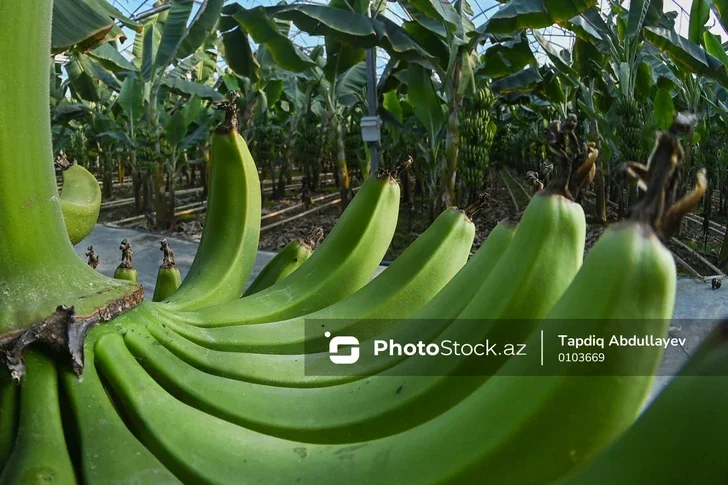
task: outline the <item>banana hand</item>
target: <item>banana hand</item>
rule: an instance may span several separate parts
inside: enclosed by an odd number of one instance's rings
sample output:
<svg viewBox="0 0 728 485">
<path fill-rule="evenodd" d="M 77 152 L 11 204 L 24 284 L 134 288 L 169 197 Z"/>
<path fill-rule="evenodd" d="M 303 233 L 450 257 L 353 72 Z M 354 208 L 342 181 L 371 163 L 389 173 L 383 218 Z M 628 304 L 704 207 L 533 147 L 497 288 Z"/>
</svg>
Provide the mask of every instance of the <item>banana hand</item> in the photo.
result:
<svg viewBox="0 0 728 485">
<path fill-rule="evenodd" d="M 396 228 L 399 211 L 400 190 L 396 180 L 387 174 L 373 174 L 368 178 L 335 225 L 333 229 L 313 255 L 296 271 L 283 280 L 264 290 L 236 301 L 200 311 L 187 313 L 176 317 L 194 325 L 207 326 L 224 326 L 276 321 L 307 314 L 326 307 L 357 291 L 367 283 L 381 261 L 389 246 Z"/>
</svg>

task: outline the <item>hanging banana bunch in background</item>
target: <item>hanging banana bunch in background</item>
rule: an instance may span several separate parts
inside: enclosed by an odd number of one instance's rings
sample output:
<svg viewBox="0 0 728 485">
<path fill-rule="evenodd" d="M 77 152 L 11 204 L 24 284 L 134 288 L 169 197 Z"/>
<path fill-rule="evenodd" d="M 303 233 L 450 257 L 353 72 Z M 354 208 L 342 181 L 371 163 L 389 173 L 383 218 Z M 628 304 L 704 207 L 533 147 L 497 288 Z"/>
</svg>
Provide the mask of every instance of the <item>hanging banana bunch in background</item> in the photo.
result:
<svg viewBox="0 0 728 485">
<path fill-rule="evenodd" d="M 478 190 L 485 183 L 485 171 L 489 165 L 490 157 L 490 148 L 493 142 L 496 129 L 495 124 L 492 120 L 491 111 L 495 102 L 495 97 L 487 86 L 479 89 L 475 96 L 466 99 L 460 113 L 460 143 L 458 152 L 460 177 L 462 182 L 465 200 L 472 200 Z"/>
</svg>

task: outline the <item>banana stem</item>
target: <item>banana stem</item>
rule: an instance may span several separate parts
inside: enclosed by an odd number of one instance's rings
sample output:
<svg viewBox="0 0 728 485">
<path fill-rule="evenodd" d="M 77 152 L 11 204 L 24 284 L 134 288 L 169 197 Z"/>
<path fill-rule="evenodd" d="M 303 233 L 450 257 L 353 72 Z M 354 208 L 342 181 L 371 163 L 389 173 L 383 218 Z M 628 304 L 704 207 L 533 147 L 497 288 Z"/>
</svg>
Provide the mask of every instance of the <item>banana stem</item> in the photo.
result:
<svg viewBox="0 0 728 485">
<path fill-rule="evenodd" d="M 169 244 L 166 238 L 161 241 L 161 245 L 160 249 L 163 253 L 163 262 L 161 268 L 167 269 L 175 266 L 175 262 L 174 251 Z"/>
<path fill-rule="evenodd" d="M 324 232 L 322 228 L 316 227 L 311 230 L 307 235 L 303 241 L 305 245 L 309 246 L 313 250 L 317 244 L 318 245 L 324 236 Z"/>
<path fill-rule="evenodd" d="M 66 233 L 55 181 L 50 125 L 49 100 L 50 38 L 51 28 L 52 0 L 38 0 L 19 6 L 14 2 L 0 2 L 0 57 L 3 67 L 0 72 L 0 184 L 0 261 L 4 262 L 0 275 L 0 281 L 49 264 L 55 265 L 72 257 L 77 259 Z"/>
<path fill-rule="evenodd" d="M 0 61 L 3 67 L 0 71 L 0 263 L 0 359 L 19 379 L 24 373 L 22 353 L 25 347 L 39 341 L 70 354 L 75 368 L 79 371 L 83 367 L 82 348 L 86 332 L 90 326 L 109 319 L 139 304 L 144 295 L 139 285 L 113 281 L 97 273 L 76 255 L 65 227 L 54 174 L 49 105 L 50 98 L 49 73 L 50 67 L 52 0 L 35 0 L 19 6 L 17 2 L 1 0 L 0 5 Z"/>
</svg>

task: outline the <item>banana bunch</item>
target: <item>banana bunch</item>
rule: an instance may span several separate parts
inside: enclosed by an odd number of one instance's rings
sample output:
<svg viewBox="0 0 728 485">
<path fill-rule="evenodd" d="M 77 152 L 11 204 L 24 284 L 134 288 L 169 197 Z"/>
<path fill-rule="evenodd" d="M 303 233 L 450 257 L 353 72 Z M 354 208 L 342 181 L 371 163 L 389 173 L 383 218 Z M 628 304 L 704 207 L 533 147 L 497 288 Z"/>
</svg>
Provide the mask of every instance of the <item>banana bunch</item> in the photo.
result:
<svg viewBox="0 0 728 485">
<path fill-rule="evenodd" d="M 616 130 L 619 151 L 624 162 L 639 162 L 645 159 L 643 145 L 644 114 L 642 109 L 634 98 L 622 96 L 617 100 L 615 113 L 618 118 Z"/>
<path fill-rule="evenodd" d="M 485 171 L 489 163 L 489 153 L 495 134 L 495 126 L 491 119 L 491 111 L 495 102 L 495 96 L 487 86 L 478 90 L 473 98 L 466 98 L 459 114 L 460 132 L 460 142 L 458 152 L 460 175 L 467 189 L 476 189 L 483 186 Z"/>
<path fill-rule="evenodd" d="M 47 96 L 18 96 L 29 88 L 40 90 L 48 78 L 50 35 L 41 42 L 0 42 L 0 55 L 21 49 L 29 55 L 12 57 L 0 74 L 0 103 L 13 109 L 0 112 L 0 124 L 27 111 L 42 143 L 10 145 L 0 130 L 0 259 L 14 261 L 0 271 L 3 304 L 0 308 L 0 354 L 11 373 L 0 373 L 0 484 L 286 484 L 402 484 L 482 483 L 484 477 L 496 484 L 650 483 L 652 477 L 640 469 L 644 455 L 661 483 L 720 483 L 725 476 L 724 446 L 726 386 L 710 377 L 678 378 L 632 428 L 661 358 L 662 346 L 611 354 L 597 375 L 585 375 L 586 365 L 577 358 L 558 366 L 558 372 L 540 373 L 540 355 L 556 355 L 556 339 L 543 340 L 543 335 L 583 333 L 603 338 L 616 330 L 665 338 L 675 296 L 675 266 L 663 242 L 704 193 L 704 179 L 684 199 L 673 203 L 664 193 L 674 185 L 683 155 L 676 135 L 689 129 L 690 120 L 680 116 L 671 130 L 661 134 L 647 170 L 636 171 L 648 189 L 628 220 L 609 227 L 584 260 L 585 217 L 574 197 L 587 180 L 596 156 L 587 144 L 573 144 L 574 119 L 549 125 L 546 139 L 561 168 L 546 188 L 535 195 L 518 221 L 502 221 L 468 262 L 475 231 L 471 218 L 478 205 L 446 209 L 416 241 L 376 278 L 370 279 L 395 234 L 400 194 L 396 180 L 387 171 L 370 175 L 321 246 L 292 272 L 257 292 L 240 297 L 258 246 L 261 201 L 256 166 L 238 130 L 234 104 L 226 104 L 227 118 L 212 136 L 210 210 L 194 265 L 178 289 L 161 302 L 143 301 L 138 284 L 102 277 L 77 257 L 65 232 L 53 174 L 41 152 L 50 150 Z M 353 359 L 387 341 L 417 341 L 429 348 L 456 341 L 523 343 L 526 353 L 499 352 L 484 359 L 467 352 L 453 358 L 429 353 L 390 353 L 379 359 Z M 700 411 L 681 434 L 696 444 L 687 456 L 706 467 L 700 474 L 664 473 L 664 460 L 677 452 L 661 426 L 669 412 Z M 52 4 L 40 2 L 0 15 L 0 35 L 27 36 L 28 23 L 50 32 Z M 688 367 L 687 374 L 726 374 L 728 357 L 724 327 Z M 52 241 L 53 257 L 35 249 L 23 228 L 30 224 L 32 233 Z M 330 372 L 334 356 L 349 361 L 353 372 Z M 20 81 L 14 75 L 30 60 L 39 67 Z M 338 344 L 359 345 L 340 355 Z M 29 195 L 36 201 L 18 215 Z M 643 454 L 645 442 L 655 446 Z M 25 132 L 13 134 L 26 142 Z"/>
</svg>

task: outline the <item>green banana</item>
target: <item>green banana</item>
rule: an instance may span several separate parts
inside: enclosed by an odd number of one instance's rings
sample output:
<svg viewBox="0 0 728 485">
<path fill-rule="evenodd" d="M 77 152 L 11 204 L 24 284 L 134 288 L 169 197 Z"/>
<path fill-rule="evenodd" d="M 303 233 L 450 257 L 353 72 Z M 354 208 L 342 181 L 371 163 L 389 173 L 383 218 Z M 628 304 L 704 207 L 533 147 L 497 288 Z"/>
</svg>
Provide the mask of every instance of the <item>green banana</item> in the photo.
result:
<svg viewBox="0 0 728 485">
<path fill-rule="evenodd" d="M 138 282 L 138 272 L 133 266 L 132 262 L 133 256 L 133 250 L 130 243 L 128 243 L 127 239 L 123 239 L 119 248 L 122 254 L 122 261 L 116 269 L 114 275 L 115 279 L 130 281 L 136 283 Z"/>
<path fill-rule="evenodd" d="M 462 319 L 517 318 L 533 321 L 547 312 L 566 288 L 582 262 L 585 236 L 585 220 L 581 206 L 559 195 L 542 194 L 533 198 L 524 214 L 512 242 L 485 284 L 458 317 Z M 262 325 L 244 325 L 219 328 L 200 328 L 166 317 L 165 324 L 174 331 L 203 346 L 214 349 L 232 351 L 247 351 L 267 353 L 296 353 L 303 348 L 303 318 Z M 390 290 L 379 291 L 374 280 L 356 296 L 316 313 L 307 315 L 306 320 L 338 320 L 349 331 L 350 324 L 341 318 L 347 315 L 361 315 L 365 309 L 371 308 L 369 300 L 376 297 L 383 298 Z M 333 327 L 332 322 L 321 322 L 334 334 L 344 329 Z M 519 332 L 529 332 L 527 325 L 518 325 Z M 325 338 L 323 331 L 318 340 L 324 345 Z M 367 338 L 368 334 L 361 332 L 359 336 Z M 530 301 L 529 305 L 523 305 L 521 301 Z M 391 271 L 391 266 L 380 277 Z M 317 350 L 307 346 L 309 352 Z M 513 282 L 504 286 L 503 281 Z M 503 331 L 512 331 L 509 326 Z"/>
<path fill-rule="evenodd" d="M 66 162 L 63 166 L 63 184 L 60 199 L 60 203 L 67 232 L 72 244 L 76 244 L 85 238 L 92 230 L 98 219 L 100 211 L 102 196 L 101 190 L 97 180 L 88 170 L 79 165 L 71 165 Z"/>
<path fill-rule="evenodd" d="M 376 269 L 389 246 L 395 231 L 398 217 L 400 192 L 398 182 L 386 172 L 370 176 L 348 206 L 330 233 L 315 252 L 300 268 L 285 279 L 262 291 L 239 300 L 177 317 L 195 325 L 206 326 L 221 326 L 274 321 L 306 314 L 328 306 L 353 293 L 366 284 Z"/>
<path fill-rule="evenodd" d="M 318 366 L 328 366 L 329 352 L 304 355 L 276 355 L 235 353 L 211 350 L 195 344 L 156 322 L 150 321 L 146 327 L 155 338 L 182 359 L 195 367 L 220 376 L 281 386 L 304 387 L 315 387 L 335 384 L 378 373 L 402 360 L 402 356 L 382 357 L 378 359 L 367 359 L 349 366 L 347 374 L 342 376 L 317 373 Z M 411 322 L 406 326 L 404 332 L 395 327 L 378 337 L 383 339 L 394 338 L 400 341 L 410 341 L 414 337 L 426 340 L 433 338 L 449 324 L 475 296 L 479 287 L 478 281 L 484 282 L 509 244 L 515 231 L 513 225 L 506 221 L 497 226 L 472 258 L 434 298 L 407 319 Z M 361 348 L 370 354 L 374 342 L 370 339 L 361 343 Z M 303 369 L 304 356 L 308 372 Z"/>
<path fill-rule="evenodd" d="M 243 294 L 243 297 L 254 294 L 266 289 L 287 276 L 299 268 L 313 253 L 315 247 L 323 237 L 323 230 L 320 228 L 316 228 L 304 239 L 297 239 L 289 243 L 269 261 L 259 274 L 246 290 Z"/>
<path fill-rule="evenodd" d="M 18 404 L 17 385 L 4 375 L 0 377 L 0 474 L 12 451 L 15 438 L 16 425 L 17 421 Z"/>
<path fill-rule="evenodd" d="M 286 388 L 208 375 L 174 356 L 183 338 L 156 345 L 174 331 L 196 332 L 208 345 L 286 353 L 302 343 L 294 330 L 290 336 L 275 332 L 297 326 L 284 318 L 343 317 L 323 309 L 362 294 L 381 298 L 354 319 L 381 315 L 383 322 L 354 326 L 360 337 L 409 335 L 400 315 L 422 306 L 452 277 L 457 265 L 440 253 L 443 247 L 466 245 L 467 224 L 455 219 L 434 255 L 416 259 L 428 245 L 418 241 L 408 257 L 420 271 L 400 269 L 364 286 L 392 237 L 396 200 L 386 204 L 388 188 L 372 190 L 357 219 L 350 215 L 348 237 L 328 238 L 339 241 L 323 257 L 320 250 L 288 278 L 238 302 L 246 278 L 239 279 L 253 251 L 240 239 L 217 241 L 233 260 L 210 264 L 175 303 L 144 303 L 140 286 L 104 277 L 80 261 L 64 228 L 63 213 L 49 163 L 52 151 L 48 73 L 50 72 L 52 0 L 26 2 L 21 9 L 14 2 L 0 0 L 0 357 L 22 387 L 10 391 L 0 381 L 0 449 L 10 449 L 9 458 L 0 474 L 0 484 L 168 479 L 187 483 L 482 483 L 484 480 L 502 485 L 555 483 L 574 471 L 575 483 L 725 482 L 724 445 L 728 425 L 722 414 L 727 397 L 725 324 L 631 431 L 625 429 L 635 418 L 652 380 L 662 348 L 618 348 L 595 371 L 588 361 L 554 362 L 561 347 L 554 334 L 606 336 L 616 333 L 664 336 L 674 300 L 675 269 L 669 253 L 658 239 L 667 240 L 679 226 L 681 216 L 693 208 L 705 189 L 705 180 L 683 200 L 675 201 L 670 191 L 679 185 L 677 168 L 684 158 L 678 136 L 691 133 L 692 116 L 678 115 L 670 129 L 660 133 L 648 167 L 629 167 L 647 188 L 632 212 L 635 219 L 609 227 L 565 291 L 581 263 L 584 215 L 569 200 L 578 196 L 579 184 L 592 176 L 588 161 L 581 164 L 589 146 L 577 143 L 575 116 L 549 125 L 546 144 L 536 142 L 535 129 L 507 133 L 499 160 L 526 166 L 542 162 L 547 148 L 564 166 L 578 167 L 555 176 L 562 190 L 556 194 L 552 186 L 532 200 L 512 241 L 486 279 L 454 316 L 422 332 L 422 337 L 439 344 L 444 338 L 526 342 L 527 355 L 505 358 L 426 359 L 417 355 L 370 368 L 378 373 L 349 381 L 313 381 L 315 387 Z M 76 371 L 82 370 L 86 330 L 102 322 L 114 321 L 91 332 L 86 348 L 90 372 L 85 385 L 40 350 L 41 342 L 69 354 Z M 478 183 L 490 135 L 464 145 L 462 183 Z M 492 92 L 479 92 L 461 135 L 471 138 L 484 129 Z M 627 114 L 622 143 L 640 133 L 641 110 L 632 100 L 616 106 L 616 115 Z M 351 328 L 343 320 L 310 322 L 313 332 L 304 351 L 320 351 L 326 341 L 314 333 Z M 230 362 L 268 358 L 283 370 L 269 381 L 298 384 L 295 374 L 285 380 L 286 366 L 279 363 L 299 356 L 229 354 Z M 669 438 L 683 437 L 693 446 L 682 457 L 688 465 L 672 473 L 659 468 L 676 456 Z M 668 437 L 659 424 L 676 413 L 695 426 Z M 333 124 L 346 127 L 351 142 L 357 113 Z M 393 295 L 405 309 L 397 308 L 370 288 Z M 234 132 L 236 119 L 230 108 L 223 132 Z M 278 149 L 271 135 L 266 148 L 271 164 Z M 116 464 L 114 453 L 141 452 Z M 210 311 L 179 312 L 229 302 Z M 479 324 L 464 328 L 456 323 L 473 318 Z M 653 434 L 662 441 L 644 452 Z M 600 448 L 618 439 L 601 457 Z M 188 345 L 189 354 L 207 352 Z M 577 357 L 593 351 L 571 350 Z"/>
<path fill-rule="evenodd" d="M 215 408 L 226 417 L 276 430 L 283 436 L 306 436 L 307 440 L 338 441 L 354 434 L 362 439 L 378 437 L 385 433 L 408 429 L 436 416 L 466 397 L 503 364 L 504 358 L 490 357 L 483 362 L 475 362 L 471 359 L 416 357 L 408 358 L 378 375 L 338 386 L 313 391 L 309 399 L 297 394 L 295 413 L 285 412 L 289 401 L 279 402 L 271 391 L 265 402 L 277 409 L 276 418 L 254 416 L 255 409 L 235 410 L 232 403 L 258 388 L 197 376 L 196 390 L 206 389 L 209 396 L 216 396 L 214 403 L 206 402 L 205 409 Z M 585 222 L 580 206 L 558 195 L 545 194 L 536 196 L 525 212 L 512 240 L 487 279 L 457 318 L 481 319 L 486 324 L 471 326 L 470 342 L 492 338 L 496 341 L 518 342 L 528 337 L 538 321 L 561 296 L 580 267 L 583 253 Z M 196 360 L 192 350 L 180 355 L 183 359 L 213 374 L 249 380 L 252 375 L 265 376 L 259 382 L 279 385 L 274 379 L 280 366 L 259 365 L 263 360 L 247 354 L 219 353 L 198 349 Z M 462 327 L 456 326 L 445 330 L 436 340 L 462 340 Z M 166 346 L 171 338 L 163 339 L 151 324 L 150 329 Z M 473 375 L 457 377 L 468 364 Z M 502 282 L 506 277 L 515 284 L 503 286 Z M 503 319 L 521 319 L 510 325 Z M 170 347 L 178 353 L 183 344 Z M 174 381 L 166 371 L 166 382 Z M 210 332 L 232 329 L 206 329 Z M 239 328 L 262 328 L 268 325 Z M 230 402 L 222 399 L 229 393 Z M 192 399 L 200 399 L 198 391 Z M 339 409 L 347 409 L 342 416 Z M 300 362 L 304 356 L 295 356 Z M 167 321 L 166 326 L 176 329 Z M 529 301 L 527 308 L 522 301 Z M 157 366 L 151 360 L 149 366 Z"/>
<path fill-rule="evenodd" d="M 396 324 L 398 319 L 406 318 L 429 301 L 457 273 L 467 260 L 475 232 L 474 225 L 463 211 L 451 208 L 443 212 L 423 234 L 419 237 L 383 272 L 370 283 L 349 297 L 314 313 L 288 320 L 257 325 L 243 325 L 214 328 L 201 328 L 177 322 L 172 318 L 164 320 L 167 326 L 203 345 L 224 350 L 250 350 L 261 353 L 293 354 L 297 353 L 323 351 L 328 345 L 328 340 L 323 331 L 318 335 L 306 330 L 306 320 L 321 320 L 326 330 L 334 334 L 344 332 L 359 338 L 366 339 Z M 323 245 L 309 261 L 313 261 L 316 255 L 324 250 Z M 301 269 L 290 277 L 294 278 L 305 268 Z"/>
<path fill-rule="evenodd" d="M 153 299 L 154 303 L 164 300 L 176 291 L 179 287 L 181 283 L 181 276 L 179 270 L 175 265 L 174 252 L 168 243 L 167 239 L 163 239 L 161 243 L 161 249 L 164 255 L 162 264 L 158 270 Z"/>
<path fill-rule="evenodd" d="M 180 483 L 132 434 L 118 415 L 98 376 L 95 368 L 93 348 L 96 341 L 103 334 L 114 331 L 108 327 L 97 327 L 90 332 L 85 347 L 85 367 L 82 380 L 68 370 L 61 371 L 60 376 L 75 418 L 77 443 L 80 450 L 83 479 L 84 483 L 104 485 L 109 483 L 174 484 Z"/>
<path fill-rule="evenodd" d="M 180 287 L 161 304 L 170 309 L 179 310 L 192 310 L 230 301 L 240 297 L 245 284 L 253 269 L 259 240 L 261 209 L 260 183 L 256 166 L 245 141 L 237 131 L 237 112 L 234 98 L 227 111 L 226 120 L 216 131 L 212 138 L 211 169 L 207 216 L 200 244 L 191 267 Z"/>
<path fill-rule="evenodd" d="M 16 440 L 13 450 L 0 477 L 0 484 L 7 485 L 49 483 L 75 485 L 76 481 L 74 469 L 67 449 L 62 426 L 59 402 L 57 373 L 55 363 L 47 356 L 36 350 L 24 353 L 27 373 L 22 381 L 20 395 L 20 409 Z"/>
<path fill-rule="evenodd" d="M 279 439 L 213 418 L 173 399 L 148 376 L 125 349 L 121 336 L 111 335 L 101 340 L 98 347 L 103 371 L 126 409 L 133 409 L 131 419 L 144 429 L 144 440 L 179 473 L 193 473 L 197 481 L 227 483 L 234 480 L 233 475 L 221 475 L 219 470 L 233 468 L 238 456 L 246 456 L 257 465 L 246 469 L 246 483 L 292 483 L 305 465 L 305 483 L 329 482 L 332 474 L 347 477 L 348 483 L 477 483 L 486 473 L 495 484 L 548 483 L 564 475 L 619 433 L 636 414 L 650 382 L 650 376 L 581 376 L 579 365 L 566 365 L 559 376 L 527 376 L 538 369 L 539 352 L 529 352 L 526 357 L 510 358 L 495 376 L 448 410 L 415 427 L 401 433 L 395 424 L 392 434 L 375 440 L 333 445 Z M 595 246 L 571 286 L 549 314 L 543 328 L 568 330 L 589 325 L 593 332 L 604 333 L 611 321 L 631 319 L 656 319 L 669 317 L 675 289 L 674 266 L 667 251 L 655 237 L 645 237 L 643 225 L 632 224 L 609 230 Z M 659 363 L 660 350 L 641 353 L 608 363 L 607 371 L 623 371 L 628 364 L 649 372 Z M 186 441 L 195 435 L 196 454 L 212 461 L 190 469 Z M 598 281 L 612 301 L 593 291 L 593 281 Z M 533 335 L 528 348 L 538 348 L 538 334 Z M 530 466 L 513 467 L 514 457 Z M 646 287 L 654 288 L 650 298 L 644 301 Z M 420 407 L 435 405 L 431 400 L 421 400 Z M 291 399 L 288 404 L 296 409 L 300 399 Z M 616 253 L 622 256 L 617 262 L 607 259 Z M 170 414 L 179 420 L 174 431 Z M 389 400 L 397 400 L 397 393 L 391 392 Z M 222 385 L 218 392 L 224 394 L 228 387 Z M 387 454 L 387 461 L 381 462 L 382 452 Z M 338 456 L 348 454 L 344 464 Z"/>
<path fill-rule="evenodd" d="M 658 483 L 662 485 L 678 485 L 688 483 L 696 485 L 723 485 L 728 475 L 728 462 L 726 456 L 725 438 L 728 434 L 728 421 L 725 417 L 725 406 L 728 401 L 727 373 L 728 369 L 728 347 L 726 339 L 728 328 L 723 321 L 679 374 L 673 378 L 634 424 L 613 443 L 572 475 L 559 482 L 560 485 L 609 485 L 617 483 L 627 485 L 641 485 L 647 483 Z"/>
</svg>

